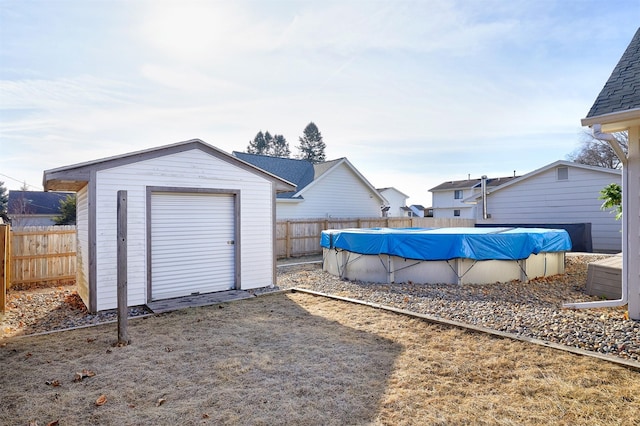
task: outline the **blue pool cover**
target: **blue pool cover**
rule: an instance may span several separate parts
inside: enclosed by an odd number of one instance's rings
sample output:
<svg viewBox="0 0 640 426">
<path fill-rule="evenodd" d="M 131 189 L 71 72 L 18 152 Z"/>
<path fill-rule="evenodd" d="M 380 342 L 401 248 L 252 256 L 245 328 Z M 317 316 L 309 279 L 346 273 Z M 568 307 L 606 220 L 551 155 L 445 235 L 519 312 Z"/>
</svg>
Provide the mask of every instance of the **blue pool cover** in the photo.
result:
<svg viewBox="0 0 640 426">
<path fill-rule="evenodd" d="M 330 249 L 340 249 L 356 253 L 370 255 L 385 254 L 409 259 L 439 261 L 460 258 L 479 260 L 520 260 L 541 252 L 551 252 L 570 251 L 571 241 L 568 233 L 562 229 L 522 228 L 369 228 L 355 229 L 329 230 L 321 233 L 321 246 Z"/>
</svg>

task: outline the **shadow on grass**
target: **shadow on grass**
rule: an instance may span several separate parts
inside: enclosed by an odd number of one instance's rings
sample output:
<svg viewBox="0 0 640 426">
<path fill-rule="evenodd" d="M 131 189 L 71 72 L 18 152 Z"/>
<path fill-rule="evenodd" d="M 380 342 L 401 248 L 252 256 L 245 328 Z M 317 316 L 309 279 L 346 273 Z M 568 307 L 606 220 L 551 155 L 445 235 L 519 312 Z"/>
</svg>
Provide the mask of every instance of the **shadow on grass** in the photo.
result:
<svg viewBox="0 0 640 426">
<path fill-rule="evenodd" d="M 364 424 L 374 420 L 402 346 L 378 335 L 353 329 L 309 312 L 287 295 L 279 294 L 228 304 L 191 309 L 130 321 L 129 332 L 132 343 L 125 347 L 111 347 L 118 334 L 114 324 L 48 335 L 6 340 L 0 351 L 0 364 L 4 368 L 0 379 L 0 418 L 11 419 L 11 425 L 59 420 L 61 424 L 321 424 Z M 73 382 L 74 374 L 83 369 L 95 371 L 96 376 Z M 96 407 L 95 400 L 105 394 L 107 403 Z M 57 380 L 61 386 L 49 385 Z"/>
</svg>

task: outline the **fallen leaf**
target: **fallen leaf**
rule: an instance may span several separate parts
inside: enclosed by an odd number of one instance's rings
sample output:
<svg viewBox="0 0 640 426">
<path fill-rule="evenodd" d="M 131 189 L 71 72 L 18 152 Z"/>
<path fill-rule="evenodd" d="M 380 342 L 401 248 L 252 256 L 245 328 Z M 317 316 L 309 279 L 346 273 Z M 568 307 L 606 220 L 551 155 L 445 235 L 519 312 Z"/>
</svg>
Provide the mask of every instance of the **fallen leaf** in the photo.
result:
<svg viewBox="0 0 640 426">
<path fill-rule="evenodd" d="M 50 422 L 46 425 L 49 426 L 58 426 L 59 424 L 59 420 L 55 420 Z"/>
<path fill-rule="evenodd" d="M 95 405 L 97 406 L 101 406 L 103 405 L 107 402 L 107 398 L 104 394 L 97 398 L 97 400 L 95 401 Z"/>
<path fill-rule="evenodd" d="M 90 370 L 84 369 L 80 372 L 76 372 L 73 380 L 74 382 L 78 382 L 82 381 L 85 378 L 92 377 L 96 375 L 96 373 Z"/>
<path fill-rule="evenodd" d="M 169 347 L 165 347 L 165 351 L 168 352 L 172 352 L 173 350 L 173 349 Z"/>
<path fill-rule="evenodd" d="M 202 416 L 203 419 L 206 419 L 210 417 L 207 413 L 203 413 Z"/>
<path fill-rule="evenodd" d="M 166 399 L 162 398 L 159 398 L 156 403 L 156 407 L 157 407 L 161 406 L 165 401 L 166 403 Z"/>
<path fill-rule="evenodd" d="M 54 380 L 52 381 L 46 381 L 45 384 L 48 385 L 55 387 L 57 387 L 61 386 L 61 382 L 58 380 Z"/>
<path fill-rule="evenodd" d="M 91 343 L 97 340 L 96 338 L 87 338 L 87 342 Z"/>
</svg>

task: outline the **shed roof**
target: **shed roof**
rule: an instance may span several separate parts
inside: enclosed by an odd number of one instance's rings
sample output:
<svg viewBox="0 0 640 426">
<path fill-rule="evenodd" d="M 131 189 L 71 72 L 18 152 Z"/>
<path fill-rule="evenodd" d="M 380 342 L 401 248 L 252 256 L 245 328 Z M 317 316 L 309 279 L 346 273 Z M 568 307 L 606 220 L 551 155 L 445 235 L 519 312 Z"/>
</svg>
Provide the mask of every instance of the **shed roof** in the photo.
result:
<svg viewBox="0 0 640 426">
<path fill-rule="evenodd" d="M 261 176 L 275 183 L 276 192 L 289 191 L 296 189 L 294 184 L 278 176 L 253 165 L 221 150 L 198 139 L 192 139 L 186 141 L 135 152 L 47 170 L 43 174 L 43 186 L 46 191 L 56 190 L 77 191 L 89 182 L 93 173 L 103 170 L 186 151 L 197 149 Z"/>
<path fill-rule="evenodd" d="M 640 27 L 635 34 L 591 108 L 587 115 L 587 118 L 598 116 L 640 108 Z"/>
</svg>

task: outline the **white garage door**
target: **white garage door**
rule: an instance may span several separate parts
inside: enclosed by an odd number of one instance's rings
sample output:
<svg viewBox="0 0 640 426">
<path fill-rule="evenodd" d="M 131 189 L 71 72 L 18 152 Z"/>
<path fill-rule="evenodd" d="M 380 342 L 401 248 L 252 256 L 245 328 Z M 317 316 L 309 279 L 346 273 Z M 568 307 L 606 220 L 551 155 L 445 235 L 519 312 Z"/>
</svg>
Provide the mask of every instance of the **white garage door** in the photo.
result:
<svg viewBox="0 0 640 426">
<path fill-rule="evenodd" d="M 162 193 L 151 194 L 151 299 L 156 300 L 202 293 L 229 290 L 235 287 L 234 196 L 230 194 L 174 193 Z"/>
</svg>

